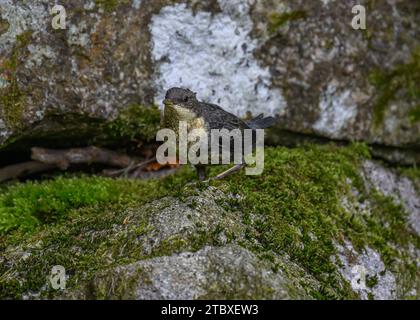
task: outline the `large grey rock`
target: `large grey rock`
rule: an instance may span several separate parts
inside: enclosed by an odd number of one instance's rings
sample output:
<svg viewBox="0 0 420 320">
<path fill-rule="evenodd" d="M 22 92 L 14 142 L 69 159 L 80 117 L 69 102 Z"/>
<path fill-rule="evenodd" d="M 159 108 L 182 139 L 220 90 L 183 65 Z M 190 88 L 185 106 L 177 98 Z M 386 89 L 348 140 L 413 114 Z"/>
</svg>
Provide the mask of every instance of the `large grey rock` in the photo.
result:
<svg viewBox="0 0 420 320">
<path fill-rule="evenodd" d="M 283 135 L 283 130 L 346 140 L 362 140 L 374 144 L 408 148 L 420 146 L 420 123 L 414 121 L 419 97 L 416 87 L 419 79 L 419 4 L 415 1 L 358 1 L 366 6 L 368 30 L 353 30 L 351 26 L 353 1 L 262 1 L 256 0 L 162 1 L 72 1 L 66 4 L 68 18 L 66 30 L 52 30 L 50 10 L 55 0 L 18 1 L 5 0 L 0 3 L 0 58 L 1 64 L 0 87 L 4 98 L 0 99 L 0 144 L 32 123 L 43 120 L 48 114 L 76 112 L 111 120 L 129 104 L 149 105 L 160 102 L 166 89 L 174 85 L 188 87 L 198 92 L 199 98 L 221 104 L 227 110 L 242 116 L 247 112 L 279 115 L 277 135 Z"/>
<path fill-rule="evenodd" d="M 216 187 L 197 188 L 190 186 L 184 189 L 180 197 L 165 197 L 140 206 L 135 204 L 113 211 L 88 211 L 70 222 L 46 228 L 31 236 L 2 248 L 0 259 L 2 285 L 0 296 L 29 299 L 55 298 L 60 299 L 213 299 L 310 299 L 318 297 L 343 298 L 343 293 L 352 298 L 389 299 L 418 297 L 418 276 L 407 268 L 418 268 L 420 252 L 414 236 L 407 238 L 409 242 L 397 245 L 392 238 L 373 229 L 369 231 L 376 247 L 355 243 L 341 236 L 331 239 L 327 233 L 322 241 L 313 234 L 292 234 L 290 229 L 283 234 L 278 231 L 258 229 L 267 217 L 246 208 L 239 210 L 234 204 L 242 196 L 227 193 Z M 418 192 L 410 179 L 404 178 L 395 171 L 372 161 L 364 161 L 360 173 L 371 195 L 377 193 L 402 205 L 407 214 L 404 218 L 390 217 L 384 220 L 391 232 L 417 232 L 420 218 L 418 207 Z M 302 254 L 308 245 L 335 246 L 335 252 L 329 257 L 333 266 L 326 275 L 316 272 L 324 261 L 316 257 L 309 257 L 312 271 L 304 267 L 301 261 L 274 247 L 266 246 L 263 239 L 309 236 L 310 241 L 300 241 L 295 249 Z M 362 195 L 348 180 L 349 191 L 339 189 L 341 210 L 348 212 L 362 223 L 368 223 L 374 209 L 374 199 Z M 68 287 L 62 292 L 53 290 L 46 276 L 55 264 L 65 264 Z M 347 221 L 337 221 L 337 227 L 345 232 Z M 356 281 L 360 271 L 366 280 L 363 284 Z M 284 214 L 281 207 L 276 214 Z M 393 260 L 390 266 L 390 253 Z"/>
<path fill-rule="evenodd" d="M 369 298 L 368 294 L 371 294 L 374 299 L 379 300 L 387 300 L 396 299 L 397 295 L 397 286 L 395 276 L 393 273 L 386 269 L 379 253 L 368 247 L 364 252 L 360 254 L 356 252 L 352 244 L 348 242 L 343 245 L 337 245 L 339 260 L 341 264 L 340 270 L 345 278 L 350 282 L 353 290 L 359 293 L 362 299 L 367 299 Z M 376 284 L 370 289 L 366 284 L 355 281 L 356 272 L 364 273 L 365 277 L 376 278 Z"/>
<path fill-rule="evenodd" d="M 67 15 L 65 30 L 54 30 L 51 25 L 53 16 L 49 13 L 56 1 L 7 1 L 0 2 L 1 21 L 9 27 L 1 28 L 0 41 L 0 60 L 2 64 L 0 79 L 2 99 L 0 99 L 0 144 L 9 137 L 31 129 L 31 124 L 44 120 L 48 115 L 77 113 L 91 117 L 110 120 L 116 117 L 121 109 L 133 104 L 151 105 L 153 101 L 153 87 L 147 27 L 144 23 L 146 12 L 130 5 L 125 6 L 115 13 L 118 3 L 102 1 L 100 6 L 93 1 L 73 1 L 65 4 Z M 89 129 L 94 129 L 97 124 L 91 123 Z M 55 126 L 66 126 L 65 122 Z"/>
<path fill-rule="evenodd" d="M 188 252 L 140 261 L 133 264 L 118 267 L 98 276 L 91 282 L 90 287 L 96 297 L 110 299 L 204 299 L 224 299 L 228 298 L 245 299 L 289 299 L 289 282 L 281 273 L 272 271 L 269 266 L 247 250 L 234 245 L 229 245 L 222 247 L 206 247 L 196 252 Z M 78 295 L 82 291 L 77 291 L 73 293 L 67 293 L 67 297 L 76 298 L 86 298 Z"/>
<path fill-rule="evenodd" d="M 409 214 L 409 222 L 414 230 L 420 235 L 420 198 L 416 189 L 415 182 L 411 181 L 408 177 L 398 175 L 394 170 L 388 169 L 373 161 L 365 161 L 363 165 L 363 170 L 367 187 L 371 189 L 374 188 L 386 196 L 392 197 L 396 203 L 401 204 Z"/>
</svg>

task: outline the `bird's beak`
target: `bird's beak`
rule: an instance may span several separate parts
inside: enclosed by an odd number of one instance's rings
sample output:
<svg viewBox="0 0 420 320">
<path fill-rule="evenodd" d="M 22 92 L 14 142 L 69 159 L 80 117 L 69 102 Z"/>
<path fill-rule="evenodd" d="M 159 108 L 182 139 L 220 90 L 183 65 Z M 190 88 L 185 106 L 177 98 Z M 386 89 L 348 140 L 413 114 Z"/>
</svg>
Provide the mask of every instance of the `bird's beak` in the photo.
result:
<svg viewBox="0 0 420 320">
<path fill-rule="evenodd" d="M 166 105 L 173 105 L 173 104 L 172 100 L 168 99 L 164 99 L 163 104 Z"/>
</svg>

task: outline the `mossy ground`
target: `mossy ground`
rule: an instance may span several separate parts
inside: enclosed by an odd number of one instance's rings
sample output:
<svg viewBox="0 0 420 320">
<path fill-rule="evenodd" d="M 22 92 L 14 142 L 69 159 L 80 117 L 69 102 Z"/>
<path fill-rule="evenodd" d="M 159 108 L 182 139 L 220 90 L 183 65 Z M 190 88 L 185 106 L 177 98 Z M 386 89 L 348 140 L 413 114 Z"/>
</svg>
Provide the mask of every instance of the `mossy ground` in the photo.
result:
<svg viewBox="0 0 420 320">
<path fill-rule="evenodd" d="M 122 241 L 127 244 L 147 231 L 146 216 L 141 216 L 120 233 L 112 234 L 112 229 L 125 224 L 127 216 L 127 208 L 139 205 L 170 194 L 176 194 L 185 183 L 192 178 L 192 171 L 160 180 L 141 181 L 135 180 L 102 178 L 82 176 L 76 177 L 59 177 L 53 180 L 36 183 L 27 183 L 3 187 L 1 191 L 0 212 L 3 228 L 0 237 L 0 252 L 4 252 L 8 245 L 19 245 L 32 252 L 27 259 L 15 261 L 10 265 L 3 262 L 0 265 L 0 296 L 5 297 L 22 298 L 21 294 L 30 290 L 39 290 L 45 283 L 45 276 L 54 264 L 65 265 L 68 272 L 78 277 L 72 277 L 68 284 L 70 288 L 87 279 L 98 271 L 110 266 L 127 263 L 141 257 L 139 250 L 130 246 L 120 247 Z M 9 276 L 17 270 L 27 275 L 24 284 Z"/>
<path fill-rule="evenodd" d="M 411 122 L 419 122 L 420 120 L 420 104 L 413 109 L 409 112 L 409 117 Z"/>
<path fill-rule="evenodd" d="M 260 176 L 245 176 L 243 172 L 211 183 L 228 193 L 240 195 L 229 199 L 224 205 L 227 210 L 243 213 L 242 223 L 246 226 L 245 237 L 241 244 L 274 263 L 273 253 L 284 254 L 322 284 L 321 288 L 309 291 L 312 297 L 321 299 L 336 298 L 356 298 L 357 296 L 343 280 L 331 258 L 337 253 L 333 242 L 339 243 L 348 238 L 358 251 L 368 246 L 378 251 L 389 270 L 398 272 L 396 265 L 402 265 L 410 283 L 416 279 L 416 265 L 397 248 L 406 248 L 410 243 L 419 246 L 419 239 L 407 226 L 406 212 L 389 198 L 374 191 L 367 191 L 359 170 L 360 161 L 370 156 L 367 146 L 356 144 L 349 147 L 325 146 L 309 146 L 292 149 L 284 148 L 266 148 L 264 173 Z M 179 174 L 162 180 L 140 181 L 114 180 L 102 178 L 80 177 L 61 177 L 54 180 L 37 183 L 20 184 L 0 190 L 0 210 L 4 221 L 10 218 L 8 232 L 0 238 L 0 251 L 13 247 L 31 252 L 26 257 L 13 262 L 13 252 L 7 252 L 8 260 L 0 265 L 0 297 L 20 297 L 23 292 L 38 291 L 46 283 L 45 276 L 49 274 L 52 265 L 64 264 L 69 275 L 68 287 L 72 288 L 91 277 L 100 270 L 145 258 L 140 248 L 131 244 L 148 232 L 147 213 L 139 213 L 134 222 L 125 225 L 129 208 L 166 195 L 171 195 L 181 199 L 191 194 L 191 188 L 182 188 L 185 184 L 195 178 L 195 173 L 186 166 Z M 166 255 L 188 249 L 198 250 L 205 244 L 217 245 L 215 231 L 208 234 L 199 234 L 189 240 L 175 239 L 165 242 L 149 256 Z M 343 195 L 356 198 L 357 202 L 369 201 L 372 208 L 370 214 L 355 214 L 344 210 L 341 204 Z M 21 283 L 13 276 L 16 272 L 27 275 L 26 281 Z M 211 175 L 223 169 L 216 167 L 211 169 Z M 358 190 L 357 196 L 349 191 L 352 187 Z M 118 230 L 110 236 L 110 230 Z M 374 287 L 374 279 L 368 282 Z"/>
<path fill-rule="evenodd" d="M 420 168 L 416 167 L 418 166 L 414 166 L 412 167 L 403 167 L 398 170 L 401 175 L 408 178 L 412 181 L 417 192 L 420 193 Z"/>
<path fill-rule="evenodd" d="M 0 35 L 1 35 L 7 31 L 10 25 L 8 21 L 0 18 Z"/>
<path fill-rule="evenodd" d="M 267 251 L 286 252 L 292 259 L 302 266 L 313 276 L 325 285 L 320 292 L 312 292 L 315 298 L 352 298 L 354 294 L 348 287 L 342 287 L 336 272 L 336 266 L 330 259 L 337 252 L 333 242 L 339 243 L 346 239 L 350 240 L 358 251 L 368 246 L 379 252 L 387 268 L 398 274 L 405 274 L 413 284 L 416 279 L 416 262 L 406 256 L 399 248 L 407 249 L 410 243 L 420 247 L 420 238 L 407 225 L 407 212 L 391 198 L 385 196 L 374 190 L 368 191 L 361 176 L 359 167 L 362 160 L 370 157 L 368 148 L 361 143 L 344 148 L 331 145 L 322 147 L 314 146 L 293 149 L 279 148 L 267 149 L 264 174 L 260 176 L 246 176 L 236 175 L 219 184 L 231 193 L 245 195 L 235 204 L 244 212 L 256 214 L 261 218 L 257 223 L 248 221 L 250 238 L 257 239 Z M 343 194 L 358 203 L 369 201 L 372 211 L 368 214 L 349 212 L 342 207 Z M 350 192 L 351 188 L 357 189 L 357 196 Z M 396 261 L 405 261 L 397 268 Z"/>
</svg>

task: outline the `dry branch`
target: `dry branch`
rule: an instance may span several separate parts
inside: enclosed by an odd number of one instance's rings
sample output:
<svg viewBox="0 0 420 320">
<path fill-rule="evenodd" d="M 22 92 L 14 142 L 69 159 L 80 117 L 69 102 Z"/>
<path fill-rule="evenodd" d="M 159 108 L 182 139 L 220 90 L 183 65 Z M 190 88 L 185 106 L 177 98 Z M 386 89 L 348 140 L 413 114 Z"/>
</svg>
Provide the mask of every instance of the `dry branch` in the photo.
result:
<svg viewBox="0 0 420 320">
<path fill-rule="evenodd" d="M 136 164 L 133 163 L 126 167 L 127 168 L 115 170 L 116 169 L 107 169 L 103 170 L 103 174 L 106 176 L 113 177 L 122 175 L 127 176 L 131 172 L 133 172 L 132 177 L 134 178 L 138 176 L 138 172 L 142 170 L 148 165 L 153 162 L 157 160 L 156 159 L 155 157 Z"/>
<path fill-rule="evenodd" d="M 23 176 L 27 176 L 33 174 L 48 171 L 53 169 L 57 166 L 54 165 L 43 163 L 36 161 L 28 161 L 30 162 L 25 162 L 4 167 L 5 168 L 0 168 L 0 182 L 1 182 L 16 178 Z"/>
<path fill-rule="evenodd" d="M 71 164 L 88 164 L 97 163 L 106 165 L 110 167 L 118 167 L 123 169 L 104 169 L 103 174 L 110 177 L 123 176 L 135 178 L 139 178 L 143 176 L 142 172 L 147 166 L 156 161 L 155 157 L 149 159 L 142 162 L 135 158 L 106 149 L 91 146 L 83 148 L 76 148 L 57 150 L 35 147 L 31 149 L 31 157 L 33 161 L 29 161 L 0 168 L 0 182 L 16 178 L 23 177 L 33 174 L 52 170 L 58 168 L 65 171 Z"/>
<path fill-rule="evenodd" d="M 54 165 L 63 170 L 67 169 L 70 164 L 97 163 L 103 164 L 111 166 L 124 168 L 129 166 L 136 161 L 129 156 L 117 153 L 113 151 L 92 146 L 88 147 L 82 148 L 75 148 L 64 150 L 54 150 L 36 147 L 32 148 L 32 159 L 44 163 Z"/>
</svg>

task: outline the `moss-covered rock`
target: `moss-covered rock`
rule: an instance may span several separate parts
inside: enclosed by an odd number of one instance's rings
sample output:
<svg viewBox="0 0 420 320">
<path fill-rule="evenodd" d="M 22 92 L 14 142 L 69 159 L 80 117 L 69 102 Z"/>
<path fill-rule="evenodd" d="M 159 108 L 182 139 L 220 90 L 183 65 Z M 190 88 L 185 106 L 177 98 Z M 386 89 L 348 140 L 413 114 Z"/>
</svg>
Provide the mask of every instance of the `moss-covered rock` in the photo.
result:
<svg viewBox="0 0 420 320">
<path fill-rule="evenodd" d="M 368 30 L 355 30 L 350 27 L 354 16 L 351 2 L 313 1 L 266 1 L 214 0 L 203 3 L 191 0 L 164 0 L 144 2 L 136 0 L 75 0 L 66 4 L 67 25 L 65 30 L 52 30 L 49 10 L 56 2 L 52 0 L 24 0 L 17 3 L 7 2 L 0 3 L 0 146 L 31 132 L 32 124 L 46 121 L 51 114 L 66 115 L 76 113 L 91 118 L 112 121 L 131 105 L 151 106 L 162 99 L 165 92 L 170 86 L 184 86 L 198 92 L 198 98 L 219 104 L 227 110 L 241 116 L 247 112 L 279 114 L 277 130 L 272 130 L 271 135 L 279 141 L 285 131 L 350 141 L 361 141 L 409 152 L 409 157 L 392 157 L 411 164 L 418 160 L 420 135 L 418 82 L 419 74 L 418 52 L 419 6 L 415 1 L 386 2 L 374 1 L 360 1 L 366 8 Z"/>
<path fill-rule="evenodd" d="M 52 219 L 41 219 L 30 229 L 17 227 L 1 236 L 0 295 L 5 298 L 139 298 L 247 298 L 290 298 L 341 299 L 364 298 L 384 299 L 393 298 L 417 298 L 420 206 L 416 175 L 411 172 L 404 174 L 369 159 L 369 150 L 363 145 L 354 145 L 345 148 L 330 145 L 322 147 L 308 146 L 294 149 L 280 148 L 266 148 L 264 173 L 260 176 L 246 176 L 242 173 L 205 185 L 185 185 L 195 177 L 193 170 L 185 168 L 175 176 L 144 182 L 105 179 L 65 178 L 41 183 L 8 187 L 1 191 L 0 210 L 5 220 L 27 203 L 28 217 L 51 216 Z M 55 264 L 65 266 L 67 275 L 66 291 L 54 291 L 47 278 Z M 357 286 L 355 270 L 364 270 L 366 277 L 365 286 Z M 54 185 L 65 183 L 66 179 L 71 179 L 63 191 L 56 191 Z M 79 184 L 88 200 L 71 190 Z M 19 197 L 33 199 L 26 202 L 18 201 Z M 215 167 L 212 174 L 222 169 Z M 39 202 L 48 199 L 44 206 Z"/>
<path fill-rule="evenodd" d="M 72 113 L 61 114 L 53 113 L 46 115 L 42 120 L 31 125 L 21 132 L 8 138 L 0 148 L 0 166 L 30 159 L 31 148 L 35 146 L 55 149 L 88 146 L 94 145 L 119 149 L 138 149 L 143 145 L 154 141 L 156 131 L 158 130 L 160 123 L 160 112 L 156 106 L 146 107 L 139 105 L 130 105 L 123 109 L 115 119 L 105 119 L 93 117 L 86 114 Z"/>
<path fill-rule="evenodd" d="M 66 29 L 54 30 L 51 25 L 52 17 L 50 10 L 56 3 L 52 1 L 22 1 L 15 3 L 3 2 L 0 6 L 1 29 L 0 42 L 0 148 L 10 137 L 19 138 L 22 134 L 29 135 L 33 125 L 46 120 L 52 114 L 63 116 L 76 113 L 91 118 L 112 121 L 132 105 L 152 106 L 154 102 L 153 95 L 154 89 L 151 82 L 151 68 L 147 25 L 143 23 L 149 14 L 131 7 L 131 1 L 84 1 L 78 0 L 66 4 Z"/>
<path fill-rule="evenodd" d="M 89 286 L 90 292 L 75 290 L 64 295 L 67 298 L 87 298 L 92 297 L 110 299 L 229 299 L 286 299 L 291 298 L 289 291 L 290 284 L 287 279 L 282 273 L 273 271 L 270 264 L 260 259 L 254 254 L 240 246 L 234 245 L 227 245 L 222 247 L 207 246 L 195 252 L 186 252 L 142 260 L 128 265 L 117 267 L 95 277 Z"/>
<path fill-rule="evenodd" d="M 255 55 L 273 70 L 272 84 L 281 88 L 287 102 L 287 106 L 279 121 L 278 134 L 282 134 L 281 129 L 299 133 L 304 133 L 343 140 L 361 140 L 374 144 L 398 147 L 410 147 L 419 145 L 420 127 L 416 120 L 419 99 L 418 78 L 419 74 L 418 55 L 419 42 L 416 35 L 419 29 L 418 21 L 419 5 L 411 2 L 391 3 L 367 0 L 357 2 L 366 8 L 367 30 L 354 30 L 351 25 L 353 17 L 352 8 L 355 4 L 350 2 L 311 1 L 257 1 L 251 15 L 255 24 L 254 35 L 263 43 Z M 400 16 L 396 19 L 388 12 L 398 12 Z"/>
</svg>

